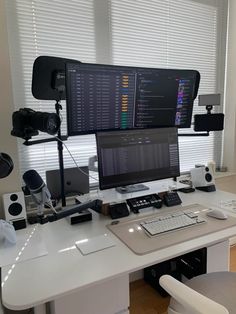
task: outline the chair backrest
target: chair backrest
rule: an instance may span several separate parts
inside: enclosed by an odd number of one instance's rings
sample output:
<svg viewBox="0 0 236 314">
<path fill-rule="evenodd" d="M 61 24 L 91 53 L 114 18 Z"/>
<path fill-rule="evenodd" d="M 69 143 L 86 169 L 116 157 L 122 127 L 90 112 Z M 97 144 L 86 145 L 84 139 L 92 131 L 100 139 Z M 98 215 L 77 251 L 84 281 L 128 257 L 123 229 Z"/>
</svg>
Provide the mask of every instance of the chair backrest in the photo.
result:
<svg viewBox="0 0 236 314">
<path fill-rule="evenodd" d="M 225 307 L 218 303 L 197 292 L 179 281 L 168 275 L 163 275 L 159 281 L 160 285 L 169 293 L 172 298 L 168 310 L 168 314 L 207 314 L 211 313 L 218 314 L 229 314 L 228 310 Z"/>
</svg>

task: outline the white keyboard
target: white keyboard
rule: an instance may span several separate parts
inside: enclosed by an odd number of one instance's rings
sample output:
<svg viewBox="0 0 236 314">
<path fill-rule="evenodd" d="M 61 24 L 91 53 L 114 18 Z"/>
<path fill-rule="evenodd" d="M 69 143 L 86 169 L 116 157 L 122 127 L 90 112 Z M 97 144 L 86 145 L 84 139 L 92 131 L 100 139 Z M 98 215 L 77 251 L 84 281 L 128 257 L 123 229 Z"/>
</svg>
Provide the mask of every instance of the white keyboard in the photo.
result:
<svg viewBox="0 0 236 314">
<path fill-rule="evenodd" d="M 147 220 L 140 223 L 141 227 L 150 235 L 153 236 L 171 231 L 178 230 L 184 228 L 189 227 L 200 224 L 206 222 L 206 220 L 200 217 L 196 214 L 193 212 L 184 212 L 180 211 L 182 212 L 177 212 L 161 216 L 156 217 L 152 219 Z"/>
</svg>

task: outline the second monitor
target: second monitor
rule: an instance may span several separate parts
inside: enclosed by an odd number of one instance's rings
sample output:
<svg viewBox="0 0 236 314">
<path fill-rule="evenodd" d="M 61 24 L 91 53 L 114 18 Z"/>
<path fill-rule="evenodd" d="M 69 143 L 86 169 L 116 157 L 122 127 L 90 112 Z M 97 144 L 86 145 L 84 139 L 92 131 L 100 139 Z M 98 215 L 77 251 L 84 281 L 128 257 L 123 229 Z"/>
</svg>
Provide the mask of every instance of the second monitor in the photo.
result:
<svg viewBox="0 0 236 314">
<path fill-rule="evenodd" d="M 172 128 L 146 129 L 123 131 L 99 132 L 96 134 L 98 160 L 99 180 L 100 190 L 116 187 L 120 187 L 117 190 L 121 193 L 135 191 L 135 184 L 138 183 L 180 176 L 178 138 L 177 129 L 173 127 Z M 139 183 L 137 190 L 142 189 Z"/>
</svg>

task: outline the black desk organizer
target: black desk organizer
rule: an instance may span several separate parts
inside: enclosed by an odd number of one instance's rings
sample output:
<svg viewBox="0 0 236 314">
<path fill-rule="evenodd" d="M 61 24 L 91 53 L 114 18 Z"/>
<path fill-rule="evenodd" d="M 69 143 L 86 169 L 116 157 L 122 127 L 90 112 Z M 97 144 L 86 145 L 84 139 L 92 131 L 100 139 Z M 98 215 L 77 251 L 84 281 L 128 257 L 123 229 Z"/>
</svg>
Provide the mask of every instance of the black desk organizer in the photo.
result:
<svg viewBox="0 0 236 314">
<path fill-rule="evenodd" d="M 197 250 L 158 264 L 148 267 L 144 269 L 144 280 L 149 284 L 156 290 L 158 291 L 160 295 L 164 297 L 168 296 L 168 294 L 159 284 L 159 279 L 162 275 L 167 274 L 172 276 L 181 282 L 182 276 L 183 276 L 189 279 L 202 274 L 206 274 L 207 252 L 206 248 L 201 249 Z"/>
</svg>

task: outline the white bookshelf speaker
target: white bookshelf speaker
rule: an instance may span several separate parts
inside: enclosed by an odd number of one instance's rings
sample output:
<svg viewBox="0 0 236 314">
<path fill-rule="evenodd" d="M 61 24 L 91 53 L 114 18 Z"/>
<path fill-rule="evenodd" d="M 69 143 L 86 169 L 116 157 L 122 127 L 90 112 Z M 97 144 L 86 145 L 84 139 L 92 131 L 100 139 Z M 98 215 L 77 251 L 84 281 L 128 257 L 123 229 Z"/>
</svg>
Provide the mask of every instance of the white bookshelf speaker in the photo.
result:
<svg viewBox="0 0 236 314">
<path fill-rule="evenodd" d="M 207 192 L 211 192 L 216 190 L 215 187 L 215 183 L 214 176 L 211 169 L 208 167 L 203 166 L 195 168 L 194 168 L 190 170 L 191 176 L 191 180 L 194 187 L 200 190 L 206 191 Z"/>
<path fill-rule="evenodd" d="M 23 192 L 12 192 L 14 193 L 3 194 L 3 204 L 4 208 L 5 220 L 9 222 L 12 222 L 14 227 L 16 230 L 25 228 L 26 226 L 26 212 L 25 201 Z"/>
</svg>

